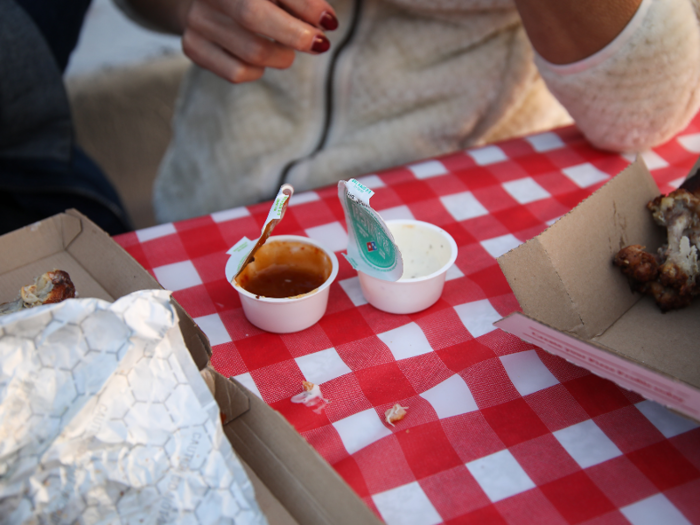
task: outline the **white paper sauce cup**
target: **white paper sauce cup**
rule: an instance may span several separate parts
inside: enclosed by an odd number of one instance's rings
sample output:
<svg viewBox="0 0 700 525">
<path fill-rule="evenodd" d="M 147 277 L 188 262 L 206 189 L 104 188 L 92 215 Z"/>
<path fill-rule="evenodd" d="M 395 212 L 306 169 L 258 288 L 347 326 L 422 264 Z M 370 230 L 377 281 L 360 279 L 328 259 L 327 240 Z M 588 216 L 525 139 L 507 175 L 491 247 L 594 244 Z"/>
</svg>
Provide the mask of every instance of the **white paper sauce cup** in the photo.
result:
<svg viewBox="0 0 700 525">
<path fill-rule="evenodd" d="M 456 242 L 446 231 L 430 223 L 413 220 L 391 220 L 386 222 L 402 255 L 404 268 L 401 278 L 397 281 L 388 281 L 377 279 L 358 270 L 359 279 L 363 295 L 370 304 L 378 309 L 389 313 L 400 314 L 414 313 L 428 308 L 438 301 L 443 289 L 447 270 L 454 264 L 458 251 Z"/>
<path fill-rule="evenodd" d="M 338 270 L 338 261 L 335 255 L 320 244 L 306 237 L 287 235 L 271 236 L 255 255 L 254 261 L 231 283 L 239 294 L 246 318 L 254 325 L 266 331 L 276 333 L 289 333 L 304 330 L 319 321 L 326 311 L 330 286 L 337 276 Z M 289 297 L 274 298 L 252 293 L 243 287 L 252 275 L 276 265 L 287 265 L 291 267 L 319 272 L 325 279 L 319 287 L 306 293 Z"/>
</svg>

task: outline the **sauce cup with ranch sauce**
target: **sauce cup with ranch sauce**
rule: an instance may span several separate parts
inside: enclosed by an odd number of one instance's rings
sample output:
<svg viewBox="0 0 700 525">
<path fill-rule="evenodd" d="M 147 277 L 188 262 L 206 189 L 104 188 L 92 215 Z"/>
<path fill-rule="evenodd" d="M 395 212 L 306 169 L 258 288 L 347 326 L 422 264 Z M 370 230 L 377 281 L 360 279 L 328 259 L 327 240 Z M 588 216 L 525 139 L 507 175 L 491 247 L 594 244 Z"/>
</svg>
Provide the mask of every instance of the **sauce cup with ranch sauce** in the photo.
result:
<svg viewBox="0 0 700 525">
<path fill-rule="evenodd" d="M 281 235 L 268 238 L 255 254 L 253 260 L 234 278 L 235 271 L 227 266 L 226 271 L 228 280 L 239 294 L 246 318 L 254 325 L 268 332 L 281 333 L 289 333 L 304 330 L 319 321 L 326 311 L 330 285 L 336 278 L 338 271 L 338 262 L 336 256 L 320 244 L 306 237 L 289 235 Z"/>
<path fill-rule="evenodd" d="M 381 280 L 358 271 L 359 279 L 363 295 L 370 304 L 378 309 L 389 313 L 400 314 L 414 313 L 428 308 L 438 301 L 443 289 L 447 270 L 455 263 L 458 250 L 454 239 L 444 230 L 432 224 L 414 220 L 391 220 L 385 221 L 401 253 L 404 267 L 399 281 L 389 281 Z"/>
</svg>

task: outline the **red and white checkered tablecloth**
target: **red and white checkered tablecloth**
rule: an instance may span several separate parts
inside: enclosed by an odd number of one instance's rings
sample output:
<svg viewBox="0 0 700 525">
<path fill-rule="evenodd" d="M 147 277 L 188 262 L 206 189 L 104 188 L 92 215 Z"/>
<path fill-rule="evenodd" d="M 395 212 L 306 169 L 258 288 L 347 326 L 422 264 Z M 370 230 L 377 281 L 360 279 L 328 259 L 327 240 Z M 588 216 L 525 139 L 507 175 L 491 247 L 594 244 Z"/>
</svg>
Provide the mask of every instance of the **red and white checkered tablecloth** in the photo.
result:
<svg viewBox="0 0 700 525">
<path fill-rule="evenodd" d="M 227 250 L 243 236 L 256 239 L 267 216 L 270 203 L 224 211 L 199 218 L 137 231 L 116 238 L 183 306 L 212 340 L 214 367 L 223 374 L 235 377 L 280 413 L 298 430 L 387 524 L 429 525 L 438 523 L 541 524 L 615 523 L 650 524 L 700 523 L 700 427 L 643 398 L 494 328 L 491 323 L 519 308 L 495 257 L 536 235 L 623 168 L 633 159 L 592 149 L 575 128 L 568 127 L 367 175 L 358 179 L 376 192 L 370 203 L 385 218 L 416 218 L 442 227 L 455 238 L 460 252 L 437 305 L 414 315 L 391 315 L 376 310 L 363 299 L 355 272 L 341 256 L 339 277 L 331 287 L 328 311 L 318 324 L 298 334 L 276 335 L 256 329 L 244 317 L 239 298 L 224 276 Z M 340 255 L 348 240 L 336 186 L 295 195 L 274 234 L 306 235 L 323 243 Z M 674 139 L 643 155 L 663 193 L 677 187 L 700 153 L 700 117 Z M 320 414 L 289 399 L 300 392 L 303 379 L 320 385 L 330 405 Z M 392 428 L 384 422 L 384 412 L 397 402 L 409 409 L 406 417 Z"/>
</svg>

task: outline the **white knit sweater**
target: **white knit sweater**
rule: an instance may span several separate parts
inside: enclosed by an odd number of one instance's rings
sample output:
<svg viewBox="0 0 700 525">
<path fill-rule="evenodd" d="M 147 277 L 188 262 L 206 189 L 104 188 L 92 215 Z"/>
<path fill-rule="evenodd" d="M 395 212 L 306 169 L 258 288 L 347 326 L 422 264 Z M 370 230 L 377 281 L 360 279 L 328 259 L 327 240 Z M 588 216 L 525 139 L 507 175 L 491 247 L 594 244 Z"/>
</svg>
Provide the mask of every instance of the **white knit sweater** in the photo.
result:
<svg viewBox="0 0 700 525">
<path fill-rule="evenodd" d="M 511 0 L 332 0 L 342 26 L 331 34 L 332 50 L 321 56 L 298 55 L 292 68 L 282 71 L 268 70 L 260 81 L 232 86 L 204 69 L 193 67 L 182 88 L 174 123 L 174 137 L 161 166 L 154 189 L 155 216 L 163 223 L 272 198 L 283 180 L 291 183 L 300 191 L 502 138 L 530 133 L 570 122 L 571 116 L 594 146 L 621 151 L 643 150 L 666 140 L 688 123 L 700 105 L 700 31 L 697 14 L 700 0 L 645 0 L 625 30 L 608 47 L 578 63 L 557 67 L 535 56 Z"/>
</svg>

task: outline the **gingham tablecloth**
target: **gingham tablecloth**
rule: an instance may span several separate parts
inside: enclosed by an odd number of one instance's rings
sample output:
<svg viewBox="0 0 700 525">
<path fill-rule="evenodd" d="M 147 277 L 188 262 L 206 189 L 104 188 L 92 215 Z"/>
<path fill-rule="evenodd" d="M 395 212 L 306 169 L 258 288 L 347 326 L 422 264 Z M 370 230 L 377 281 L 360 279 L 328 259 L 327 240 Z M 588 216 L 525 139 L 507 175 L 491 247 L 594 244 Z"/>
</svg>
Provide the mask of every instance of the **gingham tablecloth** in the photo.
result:
<svg viewBox="0 0 700 525">
<path fill-rule="evenodd" d="M 340 271 L 331 289 L 327 313 L 318 324 L 300 333 L 279 335 L 263 332 L 246 321 L 238 296 L 224 277 L 227 250 L 242 237 L 257 238 L 269 210 L 269 203 L 224 211 L 199 218 L 136 231 L 116 238 L 182 305 L 211 339 L 215 369 L 228 376 L 234 376 L 280 413 L 298 430 L 387 524 L 488 523 L 529 524 L 622 523 L 645 524 L 700 523 L 700 427 L 655 404 L 493 327 L 491 323 L 519 308 L 495 258 L 537 234 L 629 164 L 633 158 L 594 150 L 574 127 L 566 128 L 454 154 L 358 178 L 376 192 L 370 203 L 385 219 L 414 218 L 444 227 L 456 240 L 460 252 L 437 305 L 414 315 L 390 315 L 374 309 L 363 299 L 355 270 L 339 255 Z M 348 240 L 336 186 L 295 195 L 274 234 L 307 235 L 341 254 Z M 643 155 L 663 193 L 678 186 L 700 153 L 700 117 L 669 143 Z M 289 399 L 302 391 L 303 379 L 319 384 L 330 404 L 320 414 Z M 384 422 L 384 412 L 396 403 L 408 408 L 406 418 L 392 427 Z"/>
</svg>

